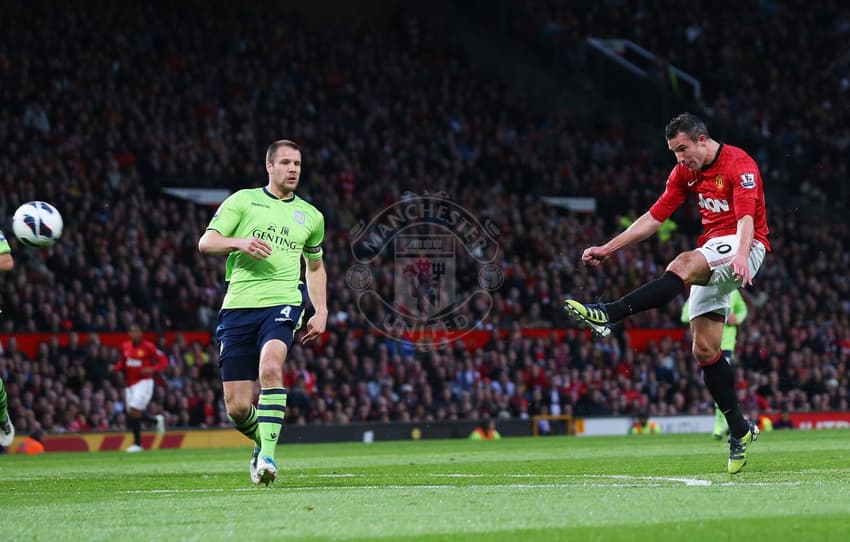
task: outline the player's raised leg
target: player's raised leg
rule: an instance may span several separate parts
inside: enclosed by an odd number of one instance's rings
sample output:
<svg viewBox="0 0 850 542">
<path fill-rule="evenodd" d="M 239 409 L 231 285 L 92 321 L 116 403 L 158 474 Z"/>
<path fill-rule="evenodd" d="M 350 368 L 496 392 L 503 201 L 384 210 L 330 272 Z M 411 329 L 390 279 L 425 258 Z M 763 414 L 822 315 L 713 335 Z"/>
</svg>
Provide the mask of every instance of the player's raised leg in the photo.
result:
<svg viewBox="0 0 850 542">
<path fill-rule="evenodd" d="M 585 304 L 572 299 L 565 299 L 564 304 L 565 308 L 574 319 L 587 326 L 598 336 L 603 337 L 610 335 L 612 325 L 632 315 L 651 309 L 665 306 L 685 290 L 685 284 L 697 284 L 706 282 L 710 275 L 710 269 L 703 256 L 696 251 L 688 251 L 680 254 L 671 262 L 663 275 L 633 290 L 617 301 L 603 304 Z"/>
<path fill-rule="evenodd" d="M 611 334 L 611 322 L 603 304 L 584 304 L 573 299 L 566 299 L 564 302 L 564 308 L 572 318 L 588 327 L 596 335 L 604 338 Z"/>
</svg>

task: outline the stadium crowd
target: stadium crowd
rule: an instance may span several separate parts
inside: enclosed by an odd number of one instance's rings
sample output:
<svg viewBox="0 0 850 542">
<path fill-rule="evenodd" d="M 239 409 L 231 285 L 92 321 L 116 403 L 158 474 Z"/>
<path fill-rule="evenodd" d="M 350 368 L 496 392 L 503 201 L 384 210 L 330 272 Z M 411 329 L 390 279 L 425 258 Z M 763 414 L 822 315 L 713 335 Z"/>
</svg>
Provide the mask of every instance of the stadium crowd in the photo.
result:
<svg viewBox="0 0 850 542">
<path fill-rule="evenodd" d="M 810 5 L 797 2 L 768 1 L 739 3 L 693 2 L 684 15 L 671 0 L 652 2 L 566 2 L 530 0 L 505 0 L 499 3 L 505 21 L 516 34 L 544 47 L 579 70 L 588 59 L 576 53 L 585 37 L 629 39 L 658 56 L 659 62 L 672 64 L 699 79 L 706 113 L 716 121 L 735 127 L 737 133 L 770 142 L 778 149 L 772 160 L 781 162 L 792 193 L 807 195 L 826 203 L 842 202 L 846 208 L 850 195 L 843 180 L 847 178 L 850 147 L 850 111 L 844 106 L 850 92 L 850 7 L 834 0 Z M 683 84 L 668 80 L 670 91 L 682 90 Z M 767 165 L 766 156 L 760 156 L 763 167 Z"/>
<path fill-rule="evenodd" d="M 314 348 L 294 347 L 287 364 L 288 421 L 297 423 L 525 417 L 540 413 L 607 414 L 709 413 L 713 407 L 685 342 L 666 339 L 639 353 L 630 348 L 625 335 L 606 341 L 521 337 L 520 329 L 569 327 L 560 302 L 567 294 L 613 299 L 658 274 L 676 252 L 692 245 L 698 226 L 695 210 L 676 214 L 679 229 L 667 240 L 655 239 L 594 271 L 580 265 L 581 251 L 648 206 L 661 189 L 672 162 L 656 160 L 613 119 L 588 128 L 574 120 L 570 109 L 542 112 L 504 86 L 475 76 L 474 71 L 420 19 L 403 13 L 381 33 L 322 24 L 290 14 L 276 19 L 275 31 L 262 42 L 255 39 L 270 13 L 258 8 L 214 6 L 199 13 L 190 2 L 178 2 L 168 14 L 145 4 L 66 7 L 47 18 L 44 5 L 15 13 L 24 22 L 0 37 L 0 100 L 1 215 L 8 217 L 19 203 L 37 198 L 53 202 L 66 218 L 63 241 L 43 252 L 12 244 L 18 268 L 0 279 L 1 332 L 8 334 L 35 332 L 122 332 L 134 321 L 148 331 L 213 330 L 223 291 L 223 260 L 199 255 L 195 244 L 214 210 L 162 194 L 162 186 L 241 188 L 265 183 L 261 152 L 269 141 L 286 134 L 304 147 L 305 169 L 300 192 L 325 212 L 330 315 L 326 341 Z M 459 205 L 496 224 L 505 280 L 488 315 L 472 305 L 469 314 L 480 330 L 508 330 L 509 337 L 472 350 L 459 343 L 424 352 L 397 336 L 373 333 L 372 323 L 385 321 L 381 307 L 359 309 L 344 276 L 354 263 L 349 230 L 412 190 L 445 191 Z M 752 311 L 739 337 L 736 361 L 741 398 L 747 410 L 848 410 L 850 230 L 771 201 L 772 254 L 747 295 Z M 17 349 L 13 336 L 3 346 L 0 371 L 8 390 L 12 418 L 21 433 L 41 428 L 54 432 L 126 427 L 120 376 L 107 372 L 118 351 L 97 341 L 43 344 L 32 360 Z M 152 409 L 165 415 L 169 426 L 229 426 L 221 403 L 216 346 L 159 341 L 170 365 L 157 384 Z M 541 195 L 595 196 L 598 214 L 574 213 L 542 202 Z M 678 328 L 679 305 L 629 320 L 630 327 Z M 810 121 L 783 116 L 791 125 L 771 124 L 774 135 Z M 376 277 L 393 277 L 391 260 L 374 269 Z M 459 273 L 458 291 L 469 292 L 473 278 Z"/>
</svg>

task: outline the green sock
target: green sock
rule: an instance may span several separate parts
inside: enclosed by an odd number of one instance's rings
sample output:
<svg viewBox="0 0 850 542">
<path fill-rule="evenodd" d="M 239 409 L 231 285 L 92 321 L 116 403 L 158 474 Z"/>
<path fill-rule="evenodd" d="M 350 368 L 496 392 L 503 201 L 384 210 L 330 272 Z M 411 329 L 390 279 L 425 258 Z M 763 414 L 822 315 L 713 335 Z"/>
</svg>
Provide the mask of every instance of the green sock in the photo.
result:
<svg viewBox="0 0 850 542">
<path fill-rule="evenodd" d="M 260 455 L 274 459 L 274 454 L 285 417 L 287 394 L 286 388 L 261 388 L 258 405 L 258 421 L 261 446 Z"/>
<path fill-rule="evenodd" d="M 237 422 L 232 418 L 228 417 L 230 420 L 240 432 L 255 442 L 255 444 L 259 447 L 261 443 L 259 438 L 258 425 L 258 418 L 257 409 L 251 404 L 251 409 L 247 418 L 241 422 Z"/>
<path fill-rule="evenodd" d="M 7 394 L 5 390 L 4 384 L 2 379 L 0 379 L 0 423 L 4 423 L 8 421 L 8 413 L 7 409 L 8 405 L 7 398 Z"/>
</svg>

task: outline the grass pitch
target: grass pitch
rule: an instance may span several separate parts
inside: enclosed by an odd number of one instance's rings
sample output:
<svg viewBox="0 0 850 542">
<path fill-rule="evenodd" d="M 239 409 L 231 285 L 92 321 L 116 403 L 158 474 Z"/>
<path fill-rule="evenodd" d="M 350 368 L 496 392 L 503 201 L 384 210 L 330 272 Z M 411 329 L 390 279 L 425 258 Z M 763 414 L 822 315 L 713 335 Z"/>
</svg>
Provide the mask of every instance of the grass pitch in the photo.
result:
<svg viewBox="0 0 850 542">
<path fill-rule="evenodd" d="M 281 445 L 277 454 L 282 476 L 271 488 L 251 486 L 248 476 L 249 445 L 241 449 L 152 451 L 134 455 L 121 452 L 48 454 L 36 457 L 0 456 L 0 540 L 103 541 L 197 540 L 201 541 L 436 540 L 468 541 L 475 540 L 651 540 L 720 541 L 847 540 L 850 532 L 850 431 L 765 432 L 751 449 L 750 464 L 734 478 L 725 472 L 727 445 L 704 435 L 575 438 L 571 437 L 518 438 L 487 442 L 456 440 L 361 444 Z"/>
</svg>

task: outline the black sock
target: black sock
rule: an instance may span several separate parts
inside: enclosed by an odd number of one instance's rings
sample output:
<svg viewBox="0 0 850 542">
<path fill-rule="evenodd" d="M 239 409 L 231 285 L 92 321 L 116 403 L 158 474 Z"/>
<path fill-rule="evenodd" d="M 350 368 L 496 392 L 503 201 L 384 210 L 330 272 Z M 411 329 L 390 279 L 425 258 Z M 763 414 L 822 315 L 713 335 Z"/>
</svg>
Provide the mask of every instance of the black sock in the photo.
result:
<svg viewBox="0 0 850 542">
<path fill-rule="evenodd" d="M 128 423 L 129 427 L 133 434 L 134 440 L 134 444 L 141 446 L 141 418 L 134 418 L 130 417 Z"/>
<path fill-rule="evenodd" d="M 743 437 L 749 431 L 749 426 L 741 411 L 737 400 L 734 375 L 731 365 L 725 357 L 721 356 L 717 362 L 702 367 L 704 381 L 711 394 L 727 421 L 732 436 L 736 438 Z"/>
<path fill-rule="evenodd" d="M 664 306 L 684 291 L 684 281 L 677 275 L 667 270 L 661 277 L 645 284 L 627 294 L 619 300 L 614 302 L 605 304 L 605 309 L 611 322 L 617 322 L 630 315 L 650 309 Z"/>
</svg>

